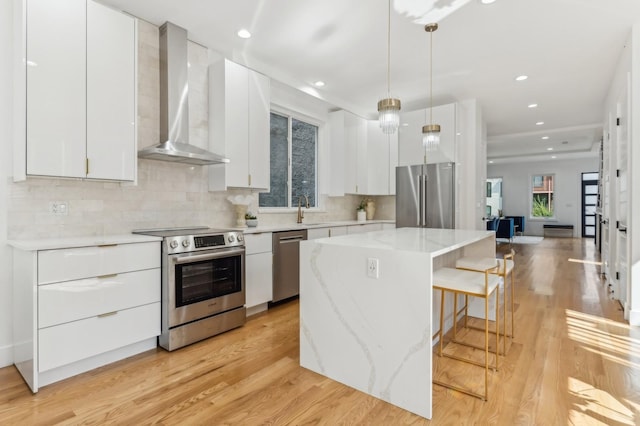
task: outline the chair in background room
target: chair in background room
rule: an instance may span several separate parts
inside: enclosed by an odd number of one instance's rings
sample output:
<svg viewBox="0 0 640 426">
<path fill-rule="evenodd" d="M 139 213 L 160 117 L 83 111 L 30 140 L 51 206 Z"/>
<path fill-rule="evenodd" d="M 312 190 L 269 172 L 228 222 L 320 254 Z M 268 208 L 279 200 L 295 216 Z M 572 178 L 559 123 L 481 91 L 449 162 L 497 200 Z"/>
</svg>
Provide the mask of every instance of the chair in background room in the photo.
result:
<svg viewBox="0 0 640 426">
<path fill-rule="evenodd" d="M 525 225 L 525 216 L 505 216 L 505 219 L 513 219 L 514 223 L 515 233 L 517 234 L 524 235 Z"/>
<path fill-rule="evenodd" d="M 494 217 L 494 218 L 486 222 L 486 229 L 488 230 L 497 231 L 500 219 L 499 217 Z"/>
<path fill-rule="evenodd" d="M 508 219 L 504 218 L 503 219 L 499 219 L 499 221 L 496 232 L 496 238 L 500 238 L 507 239 L 511 242 L 515 234 L 514 220 L 511 218 Z"/>
</svg>

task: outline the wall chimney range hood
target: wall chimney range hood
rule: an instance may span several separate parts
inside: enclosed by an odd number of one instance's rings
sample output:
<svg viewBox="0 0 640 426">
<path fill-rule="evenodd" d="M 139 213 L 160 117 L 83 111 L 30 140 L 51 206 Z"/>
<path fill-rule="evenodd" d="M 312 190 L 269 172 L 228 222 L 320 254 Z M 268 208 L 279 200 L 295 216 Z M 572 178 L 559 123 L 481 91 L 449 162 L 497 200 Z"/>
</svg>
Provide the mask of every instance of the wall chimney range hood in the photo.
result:
<svg viewBox="0 0 640 426">
<path fill-rule="evenodd" d="M 202 165 L 227 163 L 230 161 L 222 156 L 191 145 L 188 143 L 189 131 L 188 124 L 189 120 L 188 107 L 188 81 L 187 34 L 186 30 L 169 22 L 167 22 L 160 27 L 159 35 L 160 53 L 160 137 L 161 143 L 138 151 L 138 158 Z"/>
</svg>

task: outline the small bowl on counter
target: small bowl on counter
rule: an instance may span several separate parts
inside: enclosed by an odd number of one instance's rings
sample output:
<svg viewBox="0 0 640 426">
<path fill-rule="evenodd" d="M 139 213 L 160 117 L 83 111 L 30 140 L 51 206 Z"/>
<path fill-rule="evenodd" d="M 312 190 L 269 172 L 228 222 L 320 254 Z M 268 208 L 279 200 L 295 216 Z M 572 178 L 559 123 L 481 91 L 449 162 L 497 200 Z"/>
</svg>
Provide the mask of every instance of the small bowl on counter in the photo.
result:
<svg viewBox="0 0 640 426">
<path fill-rule="evenodd" d="M 246 219 L 246 223 L 248 227 L 256 227 L 258 224 L 258 219 Z"/>
</svg>

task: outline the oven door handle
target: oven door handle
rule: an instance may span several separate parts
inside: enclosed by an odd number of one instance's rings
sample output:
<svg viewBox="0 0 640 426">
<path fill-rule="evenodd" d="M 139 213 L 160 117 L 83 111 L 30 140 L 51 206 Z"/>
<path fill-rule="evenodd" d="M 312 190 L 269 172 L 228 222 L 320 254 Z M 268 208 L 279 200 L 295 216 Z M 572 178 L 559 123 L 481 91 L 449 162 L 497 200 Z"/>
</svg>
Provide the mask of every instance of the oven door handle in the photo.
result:
<svg viewBox="0 0 640 426">
<path fill-rule="evenodd" d="M 237 248 L 223 249 L 217 250 L 203 254 L 190 254 L 170 255 L 173 264 L 181 264 L 216 259 L 234 256 L 239 255 L 243 255 L 245 252 L 244 246 L 243 248 Z"/>
</svg>

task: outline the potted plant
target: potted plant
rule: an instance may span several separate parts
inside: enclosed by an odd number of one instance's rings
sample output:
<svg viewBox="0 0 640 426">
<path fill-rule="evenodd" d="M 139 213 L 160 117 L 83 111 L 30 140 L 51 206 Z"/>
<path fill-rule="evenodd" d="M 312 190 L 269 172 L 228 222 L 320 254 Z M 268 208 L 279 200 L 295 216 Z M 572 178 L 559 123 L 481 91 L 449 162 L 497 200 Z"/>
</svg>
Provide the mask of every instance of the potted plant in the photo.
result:
<svg viewBox="0 0 640 426">
<path fill-rule="evenodd" d="M 357 208 L 357 220 L 358 222 L 362 222 L 366 221 L 366 211 L 367 199 L 363 198 L 360 202 Z"/>
<path fill-rule="evenodd" d="M 257 216 L 255 215 L 251 212 L 247 212 L 245 215 L 245 218 L 247 226 L 252 227 L 256 227 L 258 223 Z"/>
</svg>

